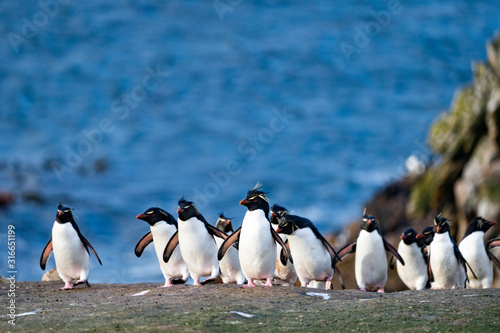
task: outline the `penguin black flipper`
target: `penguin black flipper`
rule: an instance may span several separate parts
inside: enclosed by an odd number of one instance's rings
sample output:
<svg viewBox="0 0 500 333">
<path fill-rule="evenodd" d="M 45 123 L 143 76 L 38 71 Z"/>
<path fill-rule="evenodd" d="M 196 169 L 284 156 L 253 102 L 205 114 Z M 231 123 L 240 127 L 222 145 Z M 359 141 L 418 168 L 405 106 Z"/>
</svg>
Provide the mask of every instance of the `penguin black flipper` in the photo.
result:
<svg viewBox="0 0 500 333">
<path fill-rule="evenodd" d="M 227 234 L 213 226 L 207 223 L 204 223 L 207 230 L 210 235 L 215 236 L 225 240 L 228 238 Z"/>
<path fill-rule="evenodd" d="M 88 253 L 88 249 L 89 247 L 97 259 L 101 266 L 102 264 L 102 263 L 98 255 L 94 249 L 91 245 L 83 236 L 79 231 L 80 230 L 77 230 L 78 234 L 80 238 L 80 239 L 86 248 Z"/>
<path fill-rule="evenodd" d="M 340 258 L 344 258 L 346 256 L 355 252 L 356 250 L 356 241 L 353 242 L 348 244 L 341 248 L 338 252 L 338 254 Z"/>
<path fill-rule="evenodd" d="M 500 260 L 493 255 L 493 253 L 492 253 L 488 250 L 486 251 L 488 256 L 495 266 L 499 269 L 500 269 Z"/>
<path fill-rule="evenodd" d="M 218 260 L 220 261 L 224 256 L 227 250 L 235 243 L 239 241 L 239 239 L 241 231 L 241 227 L 240 227 L 232 234 L 226 238 L 226 239 L 221 245 L 218 252 Z"/>
<path fill-rule="evenodd" d="M 285 244 L 281 238 L 275 230 L 270 226 L 271 233 L 275 241 L 282 247 L 282 251 L 285 252 L 281 255 L 280 256 L 280 260 L 283 265 L 286 266 L 287 262 L 287 258 L 293 265 L 293 259 L 290 252 Z"/>
<path fill-rule="evenodd" d="M 382 238 L 384 245 L 385 250 L 393 254 L 393 256 L 397 258 L 401 263 L 404 267 L 405 264 L 403 259 L 399 254 L 395 248 L 388 242 L 384 239 L 386 238 Z"/>
<path fill-rule="evenodd" d="M 224 240 L 226 240 L 228 236 L 224 232 L 209 224 L 204 217 L 204 216 L 198 213 L 196 216 L 199 220 L 203 222 L 206 229 L 208 233 L 212 235 L 223 239 Z"/>
<path fill-rule="evenodd" d="M 42 270 L 45 270 L 47 260 L 48 260 L 52 251 L 52 237 L 47 244 L 42 252 L 42 254 L 40 260 L 40 266 Z"/>
<path fill-rule="evenodd" d="M 142 254 L 145 248 L 152 242 L 153 242 L 153 237 L 151 231 L 149 232 L 143 236 L 137 244 L 135 248 L 135 253 L 137 257 L 140 257 Z"/>
<path fill-rule="evenodd" d="M 163 255 L 163 259 L 166 264 L 169 260 L 173 252 L 177 246 L 179 242 L 178 235 L 178 231 L 176 231 L 172 236 L 168 242 L 165 248 Z"/>
<path fill-rule="evenodd" d="M 287 259 L 286 254 L 283 248 L 282 248 L 280 252 L 280 262 L 286 262 Z M 290 250 L 289 244 L 288 242 L 288 238 L 285 242 L 286 247 L 289 253 L 291 253 Z"/>
<path fill-rule="evenodd" d="M 344 280 L 340 270 L 337 268 L 335 268 L 334 273 L 336 276 L 340 284 L 342 289 L 345 290 Z"/>
<path fill-rule="evenodd" d="M 486 244 L 486 247 L 488 250 L 496 247 L 500 247 L 500 238 L 495 238 L 497 239 L 493 239 L 489 240 Z"/>
<path fill-rule="evenodd" d="M 458 261 L 462 266 L 464 269 L 466 277 L 466 283 L 470 281 L 469 280 L 467 273 L 467 266 L 476 280 L 477 278 L 477 277 L 472 269 L 468 263 L 463 256 L 458 247 L 458 246 L 454 240 L 450 238 L 453 244 L 454 249 L 454 253 Z"/>
</svg>

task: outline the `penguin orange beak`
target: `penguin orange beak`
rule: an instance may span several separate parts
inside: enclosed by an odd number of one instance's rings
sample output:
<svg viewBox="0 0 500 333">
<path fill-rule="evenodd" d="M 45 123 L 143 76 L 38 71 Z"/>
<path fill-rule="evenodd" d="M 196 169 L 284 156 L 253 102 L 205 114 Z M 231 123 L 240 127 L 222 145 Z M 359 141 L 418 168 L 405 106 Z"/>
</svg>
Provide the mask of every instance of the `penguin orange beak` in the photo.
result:
<svg viewBox="0 0 500 333">
<path fill-rule="evenodd" d="M 63 215 L 63 213 L 60 209 L 59 211 L 58 209 L 57 214 L 59 216 Z"/>
<path fill-rule="evenodd" d="M 403 233 L 400 237 L 400 240 L 402 240 L 406 237 L 405 236 Z M 418 238 L 418 237 L 417 236 L 417 238 Z"/>
<path fill-rule="evenodd" d="M 142 220 L 147 216 L 145 214 L 138 214 L 136 217 L 136 219 L 140 219 Z"/>
<path fill-rule="evenodd" d="M 276 233 L 280 233 L 284 230 L 280 227 L 279 227 L 276 229 Z"/>
<path fill-rule="evenodd" d="M 246 205 L 248 202 L 248 200 L 246 199 L 244 199 L 240 201 L 240 205 Z"/>
<path fill-rule="evenodd" d="M 438 225 L 436 228 L 436 232 L 439 233 L 441 229 L 442 228 Z"/>
<path fill-rule="evenodd" d="M 417 239 L 421 239 L 425 237 L 424 236 L 423 234 L 417 234 L 416 237 Z"/>
<path fill-rule="evenodd" d="M 179 213 L 183 211 L 183 209 L 182 208 L 178 208 L 177 210 L 177 214 L 181 214 Z"/>
</svg>

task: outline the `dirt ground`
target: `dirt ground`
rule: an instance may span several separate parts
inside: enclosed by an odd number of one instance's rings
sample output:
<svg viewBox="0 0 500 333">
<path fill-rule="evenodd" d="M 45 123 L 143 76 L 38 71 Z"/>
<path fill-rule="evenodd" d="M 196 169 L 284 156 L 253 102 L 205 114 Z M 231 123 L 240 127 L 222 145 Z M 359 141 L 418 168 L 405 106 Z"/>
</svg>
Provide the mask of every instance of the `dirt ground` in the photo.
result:
<svg viewBox="0 0 500 333">
<path fill-rule="evenodd" d="M 330 291 L 297 287 L 259 287 L 247 289 L 234 285 L 223 285 L 219 284 L 196 287 L 188 285 L 177 285 L 170 288 L 159 288 L 159 284 L 144 283 L 127 285 L 121 284 L 96 284 L 91 287 L 79 286 L 70 291 L 60 291 L 61 282 L 16 282 L 15 311 L 15 326 L 9 324 L 9 298 L 1 304 L 1 332 L 78 331 L 141 331 L 208 332 L 282 331 L 297 330 L 310 332 L 339 330 L 346 331 L 434 331 L 500 332 L 500 289 L 474 290 L 443 290 L 407 291 L 381 294 L 356 290 Z M 0 284 L 3 296 L 9 293 L 9 284 Z"/>
</svg>

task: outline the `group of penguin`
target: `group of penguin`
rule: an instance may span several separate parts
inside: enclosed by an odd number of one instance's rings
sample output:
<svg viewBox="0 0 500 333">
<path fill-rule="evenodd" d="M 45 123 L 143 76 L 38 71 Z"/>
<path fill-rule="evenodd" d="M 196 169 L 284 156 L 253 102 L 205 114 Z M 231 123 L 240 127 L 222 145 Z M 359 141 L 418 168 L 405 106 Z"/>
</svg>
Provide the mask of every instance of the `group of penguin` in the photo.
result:
<svg viewBox="0 0 500 333">
<path fill-rule="evenodd" d="M 384 292 L 388 274 L 387 251 L 393 255 L 390 262 L 397 258 L 397 270 L 401 279 L 409 289 L 490 288 L 493 280 L 493 263 L 500 268 L 500 262 L 489 250 L 500 245 L 500 238 L 491 240 L 485 245 L 483 241 L 484 234 L 494 223 L 477 216 L 470 224 L 459 247 L 451 237 L 448 220 L 440 215 L 436 216 L 433 227 L 426 227 L 420 235 L 412 227 L 404 230 L 397 250 L 380 235 L 376 218 L 364 213 L 359 235 L 355 241 L 344 246 L 337 252 L 321 234 L 313 223 L 308 219 L 292 214 L 282 206 L 274 205 L 270 208 L 267 196 L 258 182 L 239 203 L 247 208 L 241 227 L 234 231 L 232 221 L 221 214 L 214 226 L 209 224 L 193 203 L 182 198 L 178 201 L 177 220 L 165 210 L 154 207 L 136 216 L 150 225 L 150 231 L 140 239 L 135 248 L 136 257 L 140 257 L 146 247 L 153 242 L 165 283 L 163 287 L 184 283 L 191 277 L 194 285 L 203 285 L 214 281 L 220 277 L 223 283 L 236 283 L 244 287 L 271 286 L 275 283 L 283 285 L 294 285 L 298 278 L 302 287 L 307 287 L 331 289 L 333 276 L 336 275 L 343 287 L 342 275 L 335 265 L 349 254 L 355 253 L 355 278 L 360 289 Z M 65 284 L 60 290 L 66 290 L 83 283 L 88 285 L 89 261 L 89 248 L 102 266 L 101 261 L 95 250 L 83 236 L 74 220 L 71 209 L 60 204 L 52 230 L 52 236 L 42 252 L 40 264 L 43 271 L 50 255 L 53 250 L 58 274 Z"/>
</svg>

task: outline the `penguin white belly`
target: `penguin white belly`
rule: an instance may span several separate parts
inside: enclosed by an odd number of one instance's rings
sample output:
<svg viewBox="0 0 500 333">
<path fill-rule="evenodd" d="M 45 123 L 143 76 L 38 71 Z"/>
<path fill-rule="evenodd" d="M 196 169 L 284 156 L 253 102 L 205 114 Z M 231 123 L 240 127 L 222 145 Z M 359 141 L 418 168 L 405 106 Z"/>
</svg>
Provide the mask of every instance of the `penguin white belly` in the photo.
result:
<svg viewBox="0 0 500 333">
<path fill-rule="evenodd" d="M 241 269 L 238 252 L 232 245 L 227 251 L 223 258 L 219 261 L 220 273 L 221 278 L 223 281 L 223 283 L 231 283 L 244 284 L 245 278 Z M 215 236 L 215 240 L 219 249 L 224 240 Z"/>
<path fill-rule="evenodd" d="M 174 250 L 167 264 L 163 259 L 163 253 L 167 244 L 171 237 L 177 230 L 174 226 L 164 222 L 158 222 L 150 228 L 153 237 L 153 241 L 160 267 L 165 279 L 179 279 L 177 278 L 187 279 L 189 275 L 188 269 L 182 257 L 179 246 Z"/>
<path fill-rule="evenodd" d="M 87 280 L 89 269 L 89 255 L 78 235 L 71 223 L 63 223 L 63 224 L 55 222 L 52 231 L 52 240 L 53 252 L 57 270 L 61 279 L 65 282 L 73 280 Z"/>
<path fill-rule="evenodd" d="M 382 238 L 379 233 L 375 231 L 371 232 L 367 232 L 366 230 L 361 230 L 356 243 L 355 266 L 355 275 L 358 286 L 362 289 L 373 289 L 384 288 L 387 280 L 387 259 Z"/>
<path fill-rule="evenodd" d="M 297 229 L 292 235 L 289 235 L 288 239 L 292 256 L 294 260 L 296 272 L 302 285 L 307 285 L 311 280 L 322 281 L 332 277 L 334 272 L 331 266 L 331 258 L 329 253 L 320 241 L 309 228 Z"/>
<path fill-rule="evenodd" d="M 480 232 L 474 232 L 461 241 L 459 245 L 459 249 L 477 277 L 477 280 L 468 269 L 467 274 L 470 282 L 467 284 L 467 288 L 475 289 L 486 288 L 490 288 L 493 280 L 493 267 L 486 252 L 483 239 L 484 233 Z"/>
<path fill-rule="evenodd" d="M 417 244 L 413 243 L 408 245 L 401 241 L 398 248 L 398 252 L 404 260 L 405 264 L 404 266 L 397 260 L 397 272 L 403 283 L 411 290 L 421 290 L 425 289 L 428 279 L 427 265 L 420 249 Z"/>
<path fill-rule="evenodd" d="M 288 260 L 286 266 L 281 263 L 280 257 L 282 248 L 277 243 L 276 248 L 277 257 L 276 260 L 276 266 L 274 276 L 275 283 L 280 284 L 286 286 L 294 285 L 297 279 L 297 274 L 294 265 Z M 279 236 L 285 244 L 288 236 L 280 234 Z M 274 229 L 274 224 L 273 227 Z"/>
<path fill-rule="evenodd" d="M 276 265 L 276 244 L 271 234 L 270 227 L 270 223 L 261 209 L 251 211 L 247 211 L 243 220 L 239 240 L 239 256 L 241 268 L 245 276 L 248 280 L 253 279 L 272 279 L 273 277 Z"/>
<path fill-rule="evenodd" d="M 459 270 L 462 269 L 454 252 L 454 247 L 448 233 L 436 234 L 430 245 L 431 249 L 430 264 L 434 279 L 432 286 L 433 289 L 444 289 L 459 288 L 464 286 L 460 282 L 460 275 Z"/>
<path fill-rule="evenodd" d="M 219 271 L 219 266 L 217 258 L 217 246 L 213 238 L 208 232 L 202 222 L 193 217 L 185 221 L 179 220 L 178 223 L 178 229 L 179 245 L 182 256 L 194 281 L 200 277 L 207 276 Z"/>
</svg>

